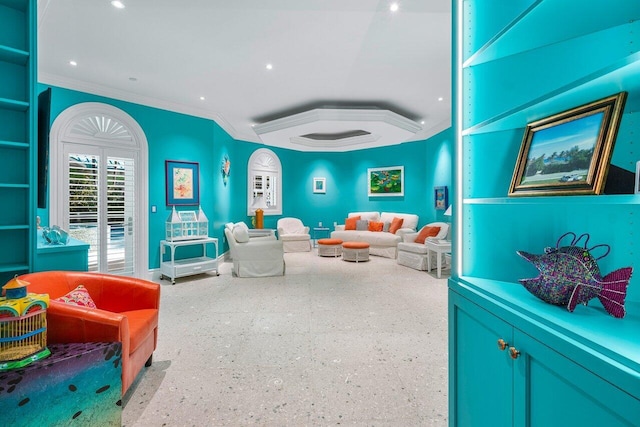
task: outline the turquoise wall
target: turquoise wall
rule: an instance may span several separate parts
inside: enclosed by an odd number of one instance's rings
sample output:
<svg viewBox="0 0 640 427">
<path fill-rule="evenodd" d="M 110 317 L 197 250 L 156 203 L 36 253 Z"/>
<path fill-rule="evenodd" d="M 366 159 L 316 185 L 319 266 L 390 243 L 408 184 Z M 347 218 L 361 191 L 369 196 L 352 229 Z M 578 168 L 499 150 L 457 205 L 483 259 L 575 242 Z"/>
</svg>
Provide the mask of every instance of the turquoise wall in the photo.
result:
<svg viewBox="0 0 640 427">
<path fill-rule="evenodd" d="M 370 210 L 416 213 L 420 216 L 420 225 L 437 220 L 443 220 L 442 212 L 434 209 L 433 186 L 446 186 L 452 191 L 451 163 L 452 159 L 453 132 L 449 129 L 425 141 L 413 142 L 387 147 L 341 153 L 305 152 L 269 147 L 280 159 L 283 170 L 283 216 L 299 217 L 309 226 L 316 226 L 320 222 L 331 227 L 334 221 L 342 224 L 348 212 Z M 195 161 L 200 165 L 200 203 L 210 222 L 210 235 L 223 241 L 223 227 L 226 222 L 251 221 L 246 212 L 247 164 L 252 153 L 265 145 L 235 140 L 212 120 L 200 118 L 62 88 L 52 87 L 51 122 L 67 108 L 78 103 L 89 102 L 102 102 L 122 109 L 137 121 L 145 133 L 148 143 L 149 209 L 156 205 L 157 213 L 149 212 L 149 268 L 159 268 L 159 241 L 164 238 L 165 221 L 171 210 L 166 204 L 165 181 L 165 160 Z M 405 166 L 405 197 L 367 197 L 367 167 Z M 312 177 L 326 177 L 326 194 L 313 194 L 312 189 Z M 231 172 L 225 186 L 221 173 L 222 162 L 226 154 L 231 160 Z M 265 216 L 265 228 L 275 228 L 278 216 Z M 44 225 L 48 225 L 48 209 L 38 211 Z M 228 249 L 224 242 L 220 247 L 221 252 Z M 48 86 L 40 85 L 39 92 Z"/>
</svg>

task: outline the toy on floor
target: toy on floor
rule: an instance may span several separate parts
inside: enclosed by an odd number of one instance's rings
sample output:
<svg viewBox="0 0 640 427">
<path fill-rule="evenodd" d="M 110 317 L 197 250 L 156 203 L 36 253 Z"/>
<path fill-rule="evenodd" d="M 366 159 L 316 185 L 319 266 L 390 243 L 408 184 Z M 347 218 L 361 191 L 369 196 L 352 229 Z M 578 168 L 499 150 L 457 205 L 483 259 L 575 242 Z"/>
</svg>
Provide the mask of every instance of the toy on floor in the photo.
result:
<svg viewBox="0 0 640 427">
<path fill-rule="evenodd" d="M 597 297 L 608 313 L 617 318 L 623 318 L 625 314 L 624 304 L 628 285 L 632 272 L 632 266 L 619 269 L 610 273 L 603 278 L 596 261 L 608 255 L 610 251 L 610 245 L 602 244 L 587 248 L 589 237 L 586 233 L 576 237 L 576 233 L 568 232 L 561 236 L 558 240 L 555 247 L 546 247 L 543 255 L 536 255 L 517 250 L 517 254 L 534 265 L 541 272 L 538 277 L 519 280 L 527 290 L 537 297 L 550 304 L 566 306 L 569 311 L 573 312 L 578 303 L 586 305 L 592 299 Z M 594 258 L 591 252 L 597 248 L 606 248 L 606 252 L 598 258 Z M 568 236 L 572 237 L 570 245 L 560 247 L 561 241 Z M 583 247 L 579 247 L 578 243 L 585 238 Z"/>
</svg>

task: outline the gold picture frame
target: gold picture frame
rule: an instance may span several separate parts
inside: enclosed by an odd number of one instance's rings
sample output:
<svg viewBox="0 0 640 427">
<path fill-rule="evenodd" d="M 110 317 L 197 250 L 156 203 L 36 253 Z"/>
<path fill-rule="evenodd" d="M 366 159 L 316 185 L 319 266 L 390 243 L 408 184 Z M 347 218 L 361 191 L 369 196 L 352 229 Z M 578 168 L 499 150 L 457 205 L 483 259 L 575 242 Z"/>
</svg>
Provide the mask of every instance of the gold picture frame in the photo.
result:
<svg viewBox="0 0 640 427">
<path fill-rule="evenodd" d="M 601 194 L 604 189 L 610 162 L 626 98 L 626 91 L 616 94 L 528 124 L 525 131 L 509 190 L 509 196 L 540 196 Z"/>
</svg>

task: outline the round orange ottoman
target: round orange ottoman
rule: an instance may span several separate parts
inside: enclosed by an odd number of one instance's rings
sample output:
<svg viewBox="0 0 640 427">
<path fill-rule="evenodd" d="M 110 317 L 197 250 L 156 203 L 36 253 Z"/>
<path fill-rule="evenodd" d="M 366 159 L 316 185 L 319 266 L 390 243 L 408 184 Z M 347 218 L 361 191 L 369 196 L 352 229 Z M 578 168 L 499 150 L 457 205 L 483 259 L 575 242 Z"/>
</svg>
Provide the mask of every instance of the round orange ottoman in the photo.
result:
<svg viewBox="0 0 640 427">
<path fill-rule="evenodd" d="M 340 239 L 328 238 L 324 238 L 317 241 L 318 251 L 318 256 L 333 257 L 338 257 L 342 255 L 342 245 L 343 241 Z"/>
<path fill-rule="evenodd" d="M 369 261 L 369 251 L 370 245 L 366 242 L 344 242 L 342 245 L 343 260 L 348 261 L 356 262 L 360 262 Z"/>
</svg>

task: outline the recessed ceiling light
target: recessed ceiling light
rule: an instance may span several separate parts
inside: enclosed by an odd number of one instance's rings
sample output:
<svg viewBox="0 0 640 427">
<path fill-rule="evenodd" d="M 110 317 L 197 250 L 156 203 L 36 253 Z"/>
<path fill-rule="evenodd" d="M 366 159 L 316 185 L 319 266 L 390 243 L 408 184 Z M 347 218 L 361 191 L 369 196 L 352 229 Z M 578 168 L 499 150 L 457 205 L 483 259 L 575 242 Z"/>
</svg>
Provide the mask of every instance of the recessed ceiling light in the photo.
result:
<svg viewBox="0 0 640 427">
<path fill-rule="evenodd" d="M 111 1 L 111 5 L 115 7 L 116 8 L 120 9 L 124 9 L 125 7 L 125 6 L 121 1 L 115 0 L 113 1 Z"/>
<path fill-rule="evenodd" d="M 69 63 L 70 65 L 75 67 L 76 66 L 78 65 L 76 61 L 72 60 L 70 60 Z"/>
<path fill-rule="evenodd" d="M 273 65 L 271 63 L 267 63 L 269 64 L 266 64 L 266 68 L 267 70 L 271 70 L 273 69 Z"/>
<path fill-rule="evenodd" d="M 398 11 L 399 7 L 398 3 L 392 3 L 390 6 L 390 11 L 394 12 Z"/>
<path fill-rule="evenodd" d="M 443 101 L 444 98 L 443 97 L 439 97 L 438 100 L 439 101 Z"/>
<path fill-rule="evenodd" d="M 419 123 L 422 125 L 426 124 L 425 123 L 425 121 L 423 120 Z"/>
<path fill-rule="evenodd" d="M 200 96 L 200 100 L 204 101 L 205 99 L 205 97 L 204 96 Z"/>
</svg>

